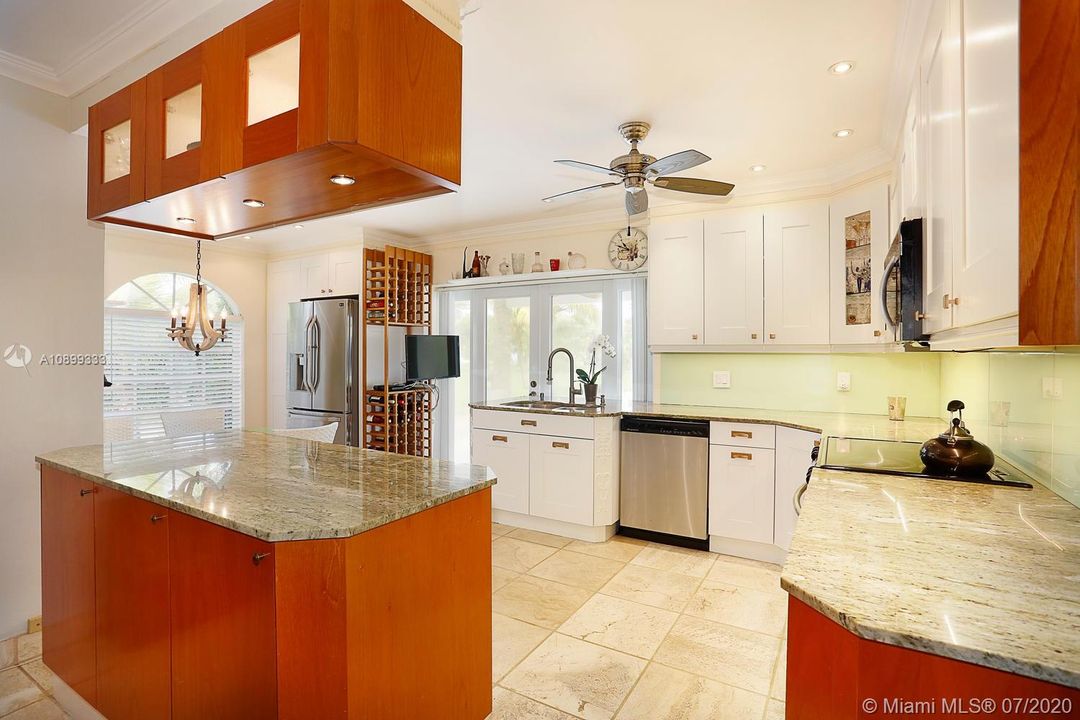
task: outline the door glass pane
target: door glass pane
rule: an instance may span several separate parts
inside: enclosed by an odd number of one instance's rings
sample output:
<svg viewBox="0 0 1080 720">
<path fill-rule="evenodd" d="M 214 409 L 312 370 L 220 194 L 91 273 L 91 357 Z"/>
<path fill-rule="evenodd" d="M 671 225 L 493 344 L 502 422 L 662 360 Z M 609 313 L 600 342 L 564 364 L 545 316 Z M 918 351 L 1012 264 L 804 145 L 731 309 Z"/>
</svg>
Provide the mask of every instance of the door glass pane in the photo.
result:
<svg viewBox="0 0 1080 720">
<path fill-rule="evenodd" d="M 451 441 L 450 459 L 456 462 L 468 463 L 470 459 L 470 411 L 469 404 L 471 397 L 471 301 L 467 299 L 453 300 L 451 312 L 451 334 L 459 335 L 460 365 L 460 377 L 450 380 L 452 399 L 452 422 L 453 434 Z"/>
<path fill-rule="evenodd" d="M 589 371 L 591 357 L 590 350 L 597 337 L 602 333 L 603 308 L 602 291 L 565 293 L 552 295 L 551 306 L 551 335 L 552 349 L 563 346 L 573 354 L 576 367 Z M 564 401 L 569 400 L 569 387 L 570 367 L 569 360 L 563 352 L 553 358 L 552 369 L 553 381 L 549 392 L 552 399 Z M 599 370 L 613 360 L 598 351 L 595 360 L 595 369 Z M 575 402 L 584 401 L 583 395 L 577 398 Z M 597 382 L 603 381 L 603 375 Z"/>
<path fill-rule="evenodd" d="M 248 57 L 248 105 L 247 124 L 251 125 L 298 107 L 300 54 L 300 36 L 296 35 L 281 43 Z"/>
<path fill-rule="evenodd" d="M 107 182 L 130 174 L 131 154 L 131 120 L 126 120 L 121 123 L 105 130 L 103 134 L 103 182 Z"/>
<path fill-rule="evenodd" d="M 200 146 L 201 139 L 201 115 L 202 87 L 201 83 L 166 100 L 165 113 L 165 157 L 169 158 Z"/>
<path fill-rule="evenodd" d="M 634 400 L 633 348 L 634 344 L 633 327 L 633 294 L 631 290 L 623 290 L 620 294 L 620 301 L 621 311 L 619 320 L 621 324 L 621 341 L 619 349 L 619 361 L 621 365 L 621 381 L 620 398 L 623 402 Z"/>
<path fill-rule="evenodd" d="M 486 312 L 486 401 L 494 402 L 527 396 L 529 391 L 530 357 L 530 299 L 526 297 L 488 298 Z"/>
</svg>

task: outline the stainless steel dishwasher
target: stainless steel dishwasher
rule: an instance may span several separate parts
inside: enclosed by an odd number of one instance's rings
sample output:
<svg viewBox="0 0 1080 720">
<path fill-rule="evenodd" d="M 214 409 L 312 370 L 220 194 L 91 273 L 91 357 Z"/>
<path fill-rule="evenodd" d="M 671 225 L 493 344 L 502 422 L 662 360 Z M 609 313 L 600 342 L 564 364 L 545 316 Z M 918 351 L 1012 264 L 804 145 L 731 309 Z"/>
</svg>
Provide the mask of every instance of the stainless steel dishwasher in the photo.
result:
<svg viewBox="0 0 1080 720">
<path fill-rule="evenodd" d="M 672 419 L 638 416 L 623 416 L 621 423 L 620 534 L 689 547 L 707 548 L 709 425 L 707 421 Z"/>
</svg>

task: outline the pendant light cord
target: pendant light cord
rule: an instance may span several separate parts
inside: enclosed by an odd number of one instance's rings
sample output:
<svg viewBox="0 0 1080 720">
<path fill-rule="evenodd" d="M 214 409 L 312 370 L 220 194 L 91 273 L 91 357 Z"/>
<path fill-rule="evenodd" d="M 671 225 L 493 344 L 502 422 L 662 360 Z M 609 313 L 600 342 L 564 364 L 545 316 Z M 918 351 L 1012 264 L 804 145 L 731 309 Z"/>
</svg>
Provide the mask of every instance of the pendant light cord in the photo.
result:
<svg viewBox="0 0 1080 720">
<path fill-rule="evenodd" d="M 197 285 L 201 285 L 201 239 L 197 239 L 196 269 L 196 275 Z"/>
</svg>

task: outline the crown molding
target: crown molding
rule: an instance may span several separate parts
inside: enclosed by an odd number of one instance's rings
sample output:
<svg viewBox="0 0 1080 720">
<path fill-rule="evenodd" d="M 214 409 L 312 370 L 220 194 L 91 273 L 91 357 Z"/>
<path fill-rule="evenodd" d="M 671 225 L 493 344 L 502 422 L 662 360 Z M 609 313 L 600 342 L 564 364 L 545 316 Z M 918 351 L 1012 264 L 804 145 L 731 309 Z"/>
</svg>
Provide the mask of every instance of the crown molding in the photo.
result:
<svg viewBox="0 0 1080 720">
<path fill-rule="evenodd" d="M 901 128 L 911 92 L 918 70 L 922 44 L 930 14 L 931 3 L 920 0 L 906 0 L 904 7 L 902 20 L 897 31 L 884 111 L 880 141 L 881 146 L 891 150 L 897 147 Z"/>
<path fill-rule="evenodd" d="M 63 87 L 59 77 L 49 66 L 29 60 L 19 55 L 0 50 L 0 75 L 55 94 L 63 94 Z"/>
</svg>

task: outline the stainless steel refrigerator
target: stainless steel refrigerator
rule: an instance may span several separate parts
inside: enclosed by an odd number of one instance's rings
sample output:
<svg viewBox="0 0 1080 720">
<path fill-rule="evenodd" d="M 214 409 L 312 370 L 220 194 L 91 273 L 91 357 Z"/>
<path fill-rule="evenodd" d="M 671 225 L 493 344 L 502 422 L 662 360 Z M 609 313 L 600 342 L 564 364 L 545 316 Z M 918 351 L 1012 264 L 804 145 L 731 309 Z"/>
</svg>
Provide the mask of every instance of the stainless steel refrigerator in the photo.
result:
<svg viewBox="0 0 1080 720">
<path fill-rule="evenodd" d="M 289 315 L 286 366 L 289 370 L 287 393 L 288 428 L 303 428 L 321 426 L 333 422 L 339 422 L 335 443 L 357 446 L 360 438 L 358 373 L 359 323 L 359 300 L 347 298 L 306 300 L 289 304 Z"/>
</svg>

